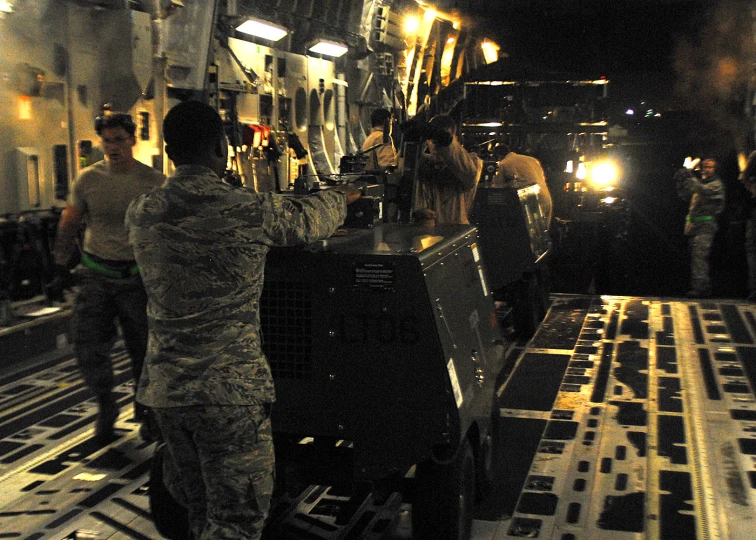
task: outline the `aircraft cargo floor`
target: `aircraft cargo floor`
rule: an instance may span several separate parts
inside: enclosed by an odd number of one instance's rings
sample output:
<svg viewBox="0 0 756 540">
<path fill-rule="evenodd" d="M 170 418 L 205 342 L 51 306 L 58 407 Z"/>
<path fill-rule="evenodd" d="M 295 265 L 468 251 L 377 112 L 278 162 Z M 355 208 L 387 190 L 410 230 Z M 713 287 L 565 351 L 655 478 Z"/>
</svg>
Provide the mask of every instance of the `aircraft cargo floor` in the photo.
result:
<svg viewBox="0 0 756 540">
<path fill-rule="evenodd" d="M 501 444 L 493 492 L 477 504 L 472 540 L 497 540 L 520 537 L 567 540 L 644 538 L 681 539 L 754 538 L 756 493 L 756 304 L 727 300 L 691 301 L 676 299 L 553 295 L 550 312 L 531 342 L 511 347 L 510 377 L 499 387 Z M 31 344 L 0 338 L 0 539 L 160 539 L 149 516 L 147 485 L 153 445 L 142 442 L 132 418 L 130 365 L 123 349 L 116 348 L 113 356 L 122 413 L 117 423 L 118 439 L 103 449 L 90 441 L 96 407 L 77 372 L 70 348 L 59 338 L 57 349 L 14 363 Z M 326 487 L 310 486 L 298 498 L 279 503 L 270 524 L 270 538 L 342 540 L 370 539 L 410 540 L 410 506 L 398 493 L 379 504 L 368 498 L 347 527 L 335 525 L 334 508 L 344 501 Z M 29 339 L 40 340 L 34 332 L 27 332 Z"/>
</svg>

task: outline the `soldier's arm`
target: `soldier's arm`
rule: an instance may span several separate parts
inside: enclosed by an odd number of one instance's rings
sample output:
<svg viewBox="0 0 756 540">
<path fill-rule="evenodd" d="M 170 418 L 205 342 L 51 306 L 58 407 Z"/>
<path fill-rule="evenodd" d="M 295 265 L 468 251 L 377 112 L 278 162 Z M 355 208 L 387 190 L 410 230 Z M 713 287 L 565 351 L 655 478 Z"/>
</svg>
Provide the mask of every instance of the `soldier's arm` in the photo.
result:
<svg viewBox="0 0 756 540">
<path fill-rule="evenodd" d="M 704 184 L 694 176 L 691 176 L 691 190 L 696 193 L 706 196 L 713 196 L 721 194 L 724 188 L 721 181 L 717 180 Z"/>
<path fill-rule="evenodd" d="M 674 175 L 675 186 L 679 197 L 685 201 L 689 200 L 692 194 L 691 180 L 694 176 L 690 170 L 682 168 L 676 171 Z"/>
<path fill-rule="evenodd" d="M 376 150 L 376 155 L 379 166 L 383 169 L 396 164 L 396 153 L 393 146 L 390 142 L 380 147 Z"/>
<path fill-rule="evenodd" d="M 54 256 L 54 262 L 58 265 L 65 265 L 68 261 L 72 253 L 74 245 L 84 218 L 84 212 L 69 204 L 63 211 L 58 225 L 55 239 Z"/>
<path fill-rule="evenodd" d="M 455 137 L 451 144 L 447 147 L 437 147 L 438 154 L 444 161 L 447 166 L 465 190 L 473 188 L 477 185 L 482 170 L 483 164 L 481 160 L 474 154 L 467 152 Z"/>
<path fill-rule="evenodd" d="M 359 198 L 359 192 L 351 188 L 328 189 L 316 194 L 298 198 L 274 194 L 266 194 L 263 199 L 263 236 L 259 239 L 270 246 L 288 246 L 305 244 L 329 237 L 342 225 L 347 213 L 347 204 Z"/>
</svg>

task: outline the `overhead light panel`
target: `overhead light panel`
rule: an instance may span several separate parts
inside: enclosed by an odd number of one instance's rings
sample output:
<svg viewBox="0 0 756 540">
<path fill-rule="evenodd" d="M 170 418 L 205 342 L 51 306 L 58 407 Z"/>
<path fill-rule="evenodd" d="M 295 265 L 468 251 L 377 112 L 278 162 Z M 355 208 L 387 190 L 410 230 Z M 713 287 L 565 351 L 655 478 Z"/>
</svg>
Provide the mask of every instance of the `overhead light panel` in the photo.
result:
<svg viewBox="0 0 756 540">
<path fill-rule="evenodd" d="M 310 47 L 309 50 L 314 53 L 334 57 L 342 57 L 348 50 L 348 46 L 330 41 L 321 40 Z"/>
<path fill-rule="evenodd" d="M 236 28 L 237 31 L 272 41 L 278 41 L 288 34 L 289 32 L 286 28 L 264 21 L 256 19 L 248 19 L 238 26 Z"/>
<path fill-rule="evenodd" d="M 418 31 L 420 25 L 420 21 L 416 17 L 410 16 L 405 21 L 405 32 L 408 34 L 413 34 Z"/>
<path fill-rule="evenodd" d="M 494 42 L 485 39 L 481 45 L 483 52 L 484 58 L 487 64 L 495 63 L 498 59 L 500 47 Z"/>
</svg>

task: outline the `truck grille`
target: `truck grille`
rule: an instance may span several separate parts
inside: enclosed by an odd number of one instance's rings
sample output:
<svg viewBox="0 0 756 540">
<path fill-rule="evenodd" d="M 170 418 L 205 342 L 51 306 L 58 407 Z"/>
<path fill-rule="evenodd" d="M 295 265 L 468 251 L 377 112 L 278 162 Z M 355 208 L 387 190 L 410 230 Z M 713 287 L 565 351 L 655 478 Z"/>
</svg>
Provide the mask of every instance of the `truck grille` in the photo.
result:
<svg viewBox="0 0 756 540">
<path fill-rule="evenodd" d="M 312 361 L 312 292 L 309 284 L 292 282 L 266 280 L 260 300 L 263 350 L 269 360 L 274 378 L 305 380 L 311 379 L 313 370 Z"/>
</svg>

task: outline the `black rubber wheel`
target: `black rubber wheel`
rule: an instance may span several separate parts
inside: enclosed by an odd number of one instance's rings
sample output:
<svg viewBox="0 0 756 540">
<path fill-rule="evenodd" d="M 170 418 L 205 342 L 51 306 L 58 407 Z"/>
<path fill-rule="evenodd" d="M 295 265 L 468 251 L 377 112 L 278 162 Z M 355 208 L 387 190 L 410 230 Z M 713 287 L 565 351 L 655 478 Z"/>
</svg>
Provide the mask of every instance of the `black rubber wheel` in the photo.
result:
<svg viewBox="0 0 756 540">
<path fill-rule="evenodd" d="M 494 486 L 497 474 L 501 465 L 502 458 L 501 453 L 502 453 L 501 446 L 503 437 L 501 431 L 501 418 L 498 397 L 494 395 L 491 413 L 491 419 L 488 433 L 485 440 L 483 447 L 479 453 L 478 466 L 478 489 L 477 494 L 478 500 L 482 499 L 492 491 Z"/>
<path fill-rule="evenodd" d="M 543 321 L 550 307 L 551 302 L 550 298 L 551 286 L 551 280 L 548 268 L 544 267 L 537 275 L 538 279 L 539 309 L 539 315 L 540 321 Z"/>
<path fill-rule="evenodd" d="M 533 275 L 523 278 L 523 281 L 518 284 L 513 309 L 513 325 L 519 339 L 524 340 L 529 340 L 535 333 L 542 319 L 541 315 L 542 309 L 542 298 L 538 283 L 537 277 Z"/>
<path fill-rule="evenodd" d="M 152 517 L 156 528 L 161 535 L 169 540 L 188 540 L 192 538 L 190 531 L 187 510 L 174 499 L 165 486 L 163 480 L 163 462 L 167 451 L 164 444 L 159 444 L 156 448 L 151 466 L 149 482 L 149 504 Z"/>
<path fill-rule="evenodd" d="M 465 439 L 453 461 L 442 466 L 430 460 L 417 465 L 415 477 L 415 493 L 411 512 L 412 520 L 413 540 L 470 540 L 476 493 L 476 466 L 474 453 L 469 441 Z"/>
</svg>

